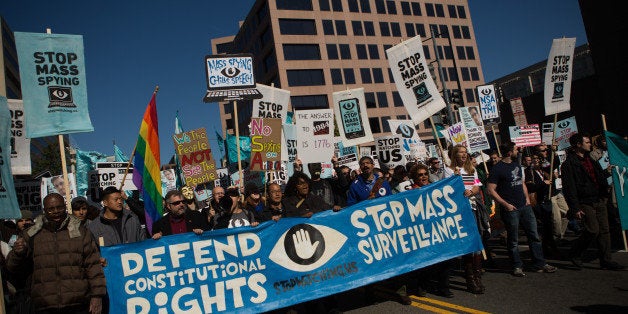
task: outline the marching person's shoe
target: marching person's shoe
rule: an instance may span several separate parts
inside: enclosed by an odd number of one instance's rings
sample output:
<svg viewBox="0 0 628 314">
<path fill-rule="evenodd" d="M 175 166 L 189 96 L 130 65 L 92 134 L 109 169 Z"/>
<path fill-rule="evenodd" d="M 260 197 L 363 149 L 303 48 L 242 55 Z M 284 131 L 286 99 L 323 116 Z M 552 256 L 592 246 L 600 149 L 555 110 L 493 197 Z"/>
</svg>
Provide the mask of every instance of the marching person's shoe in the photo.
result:
<svg viewBox="0 0 628 314">
<path fill-rule="evenodd" d="M 601 269 L 604 270 L 622 270 L 626 267 L 615 262 L 611 261 L 612 262 L 601 263 Z"/>
</svg>

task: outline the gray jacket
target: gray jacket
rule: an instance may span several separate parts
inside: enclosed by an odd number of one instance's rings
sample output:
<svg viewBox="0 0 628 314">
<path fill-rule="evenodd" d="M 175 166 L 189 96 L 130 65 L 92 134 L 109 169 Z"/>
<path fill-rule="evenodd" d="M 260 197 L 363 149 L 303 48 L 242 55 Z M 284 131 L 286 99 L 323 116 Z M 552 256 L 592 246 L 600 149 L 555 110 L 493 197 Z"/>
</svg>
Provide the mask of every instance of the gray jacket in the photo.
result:
<svg viewBox="0 0 628 314">
<path fill-rule="evenodd" d="M 99 217 L 87 223 L 87 227 L 92 233 L 99 244 L 99 238 L 102 237 L 104 241 L 104 246 L 109 246 L 124 243 L 130 243 L 146 240 L 146 233 L 145 229 L 141 224 L 137 216 L 130 211 L 123 208 L 122 215 L 122 242 L 115 229 L 115 228 L 107 219 L 103 217 L 104 209 L 101 213 Z"/>
</svg>

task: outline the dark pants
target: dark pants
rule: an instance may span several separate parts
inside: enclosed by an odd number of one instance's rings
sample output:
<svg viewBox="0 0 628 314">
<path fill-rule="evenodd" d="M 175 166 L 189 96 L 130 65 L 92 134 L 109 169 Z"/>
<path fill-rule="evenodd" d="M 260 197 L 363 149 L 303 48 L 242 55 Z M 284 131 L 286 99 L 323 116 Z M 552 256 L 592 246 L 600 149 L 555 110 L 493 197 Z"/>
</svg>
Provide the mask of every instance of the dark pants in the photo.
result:
<svg viewBox="0 0 628 314">
<path fill-rule="evenodd" d="M 579 238 L 575 241 L 571 251 L 571 256 L 575 258 L 581 258 L 583 254 L 590 245 L 592 241 L 596 240 L 597 242 L 599 259 L 601 264 L 611 262 L 610 237 L 607 208 L 604 201 L 599 201 L 591 205 L 583 204 L 578 208 L 584 212 L 583 222 L 584 228 Z"/>
</svg>

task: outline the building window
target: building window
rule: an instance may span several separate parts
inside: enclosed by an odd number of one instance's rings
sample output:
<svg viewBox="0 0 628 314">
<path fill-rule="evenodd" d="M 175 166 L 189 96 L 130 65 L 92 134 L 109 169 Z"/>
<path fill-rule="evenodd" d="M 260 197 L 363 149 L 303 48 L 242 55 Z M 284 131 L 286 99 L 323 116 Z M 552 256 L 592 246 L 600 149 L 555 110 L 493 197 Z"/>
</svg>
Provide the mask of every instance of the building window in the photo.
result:
<svg viewBox="0 0 628 314">
<path fill-rule="evenodd" d="M 341 85 L 343 84 L 343 80 L 342 76 L 341 69 L 330 69 L 331 76 L 332 80 L 332 84 L 337 85 Z"/>
<path fill-rule="evenodd" d="M 444 48 L 445 58 L 451 60 L 453 60 L 454 59 L 452 47 L 450 46 L 446 46 L 442 47 Z"/>
<path fill-rule="evenodd" d="M 417 23 L 416 26 L 417 33 L 423 38 L 427 37 L 426 36 L 426 33 L 424 25 L 420 23 Z"/>
<path fill-rule="evenodd" d="M 370 59 L 380 59 L 379 54 L 378 46 L 374 44 L 369 44 L 368 47 Z"/>
<path fill-rule="evenodd" d="M 425 8 L 427 17 L 428 16 L 433 17 L 435 16 L 434 5 L 431 3 L 425 3 Z"/>
<path fill-rule="evenodd" d="M 411 11 L 410 4 L 411 3 L 403 1 L 401 2 L 402 14 L 405 15 L 411 15 Z"/>
<path fill-rule="evenodd" d="M 461 68 L 461 72 L 462 80 L 465 81 L 470 81 L 470 76 L 469 69 L 467 67 L 463 67 Z"/>
<path fill-rule="evenodd" d="M 311 69 L 307 70 L 287 70 L 288 86 L 314 86 L 325 85 L 325 82 L 323 72 L 321 69 Z"/>
<path fill-rule="evenodd" d="M 362 36 L 364 35 L 361 21 L 352 21 L 352 27 L 354 36 Z"/>
<path fill-rule="evenodd" d="M 461 39 L 462 37 L 460 29 L 460 26 L 454 25 L 452 25 L 452 32 L 455 39 Z"/>
<path fill-rule="evenodd" d="M 314 20 L 308 19 L 279 19 L 280 33 L 284 35 L 316 35 L 316 28 Z"/>
<path fill-rule="evenodd" d="M 360 0 L 361 11 L 364 13 L 371 13 L 370 5 L 369 0 Z"/>
<path fill-rule="evenodd" d="M 391 82 L 395 82 L 394 79 L 392 72 L 392 71 L 389 67 L 388 69 L 389 81 Z"/>
<path fill-rule="evenodd" d="M 359 12 L 359 9 L 357 0 L 349 0 L 348 3 L 349 11 L 352 12 Z"/>
<path fill-rule="evenodd" d="M 466 60 L 466 51 L 464 46 L 456 46 L 457 56 L 458 54 L 458 59 L 462 60 Z"/>
<path fill-rule="evenodd" d="M 437 46 L 437 58 L 441 60 L 445 59 L 444 58 L 442 46 Z"/>
<path fill-rule="evenodd" d="M 468 103 L 472 103 L 475 102 L 475 94 L 473 89 L 465 89 L 466 102 Z"/>
<path fill-rule="evenodd" d="M 354 69 L 352 68 L 344 68 L 343 70 L 344 74 L 345 84 L 355 84 L 355 78 Z"/>
<path fill-rule="evenodd" d="M 334 35 L 334 29 L 333 22 L 330 20 L 322 20 L 322 23 L 325 36 L 326 35 Z"/>
<path fill-rule="evenodd" d="M 379 23 L 380 27 L 381 36 L 390 36 L 390 30 L 388 22 L 381 22 Z"/>
<path fill-rule="evenodd" d="M 343 11 L 342 7 L 342 3 L 341 0 L 331 0 L 332 4 L 332 7 L 333 11 L 337 12 L 341 12 Z"/>
<path fill-rule="evenodd" d="M 330 5 L 329 0 L 319 0 L 319 5 L 320 11 L 330 11 Z"/>
<path fill-rule="evenodd" d="M 380 122 L 378 117 L 373 117 L 369 118 L 369 123 L 372 133 L 381 133 L 381 131 Z"/>
<path fill-rule="evenodd" d="M 393 101 L 394 107 L 403 107 L 404 105 L 399 93 L 397 91 L 393 91 L 392 93 L 393 97 Z"/>
<path fill-rule="evenodd" d="M 475 56 L 474 51 L 472 46 L 468 46 L 466 47 L 466 51 L 467 59 L 470 60 L 475 60 Z"/>
<path fill-rule="evenodd" d="M 435 4 L 436 14 L 437 17 L 445 17 L 444 10 L 444 8 L 442 4 Z"/>
<path fill-rule="evenodd" d="M 351 59 L 351 57 L 350 48 L 348 44 L 340 44 L 339 46 L 341 59 Z"/>
<path fill-rule="evenodd" d="M 416 16 L 420 16 L 422 15 L 421 10 L 420 3 L 416 2 L 412 2 L 411 4 L 412 10 L 413 15 Z"/>
<path fill-rule="evenodd" d="M 408 37 L 414 37 L 416 36 L 415 27 L 414 29 L 414 24 L 410 23 L 406 23 L 405 25 L 407 38 Z"/>
<path fill-rule="evenodd" d="M 327 47 L 327 51 L 328 59 L 331 60 L 335 60 L 339 59 L 339 55 L 338 53 L 337 46 L 334 44 L 327 44 L 326 47 Z"/>
<path fill-rule="evenodd" d="M 447 68 L 440 68 L 442 69 L 442 73 L 440 70 L 438 70 L 439 74 L 441 77 L 442 81 L 449 81 L 449 79 L 447 73 Z"/>
<path fill-rule="evenodd" d="M 456 6 L 454 5 L 449 5 L 447 6 L 448 10 L 450 19 L 451 18 L 457 18 L 457 13 Z"/>
<path fill-rule="evenodd" d="M 390 117 L 388 116 L 384 117 L 381 117 L 381 124 L 383 128 L 383 132 L 391 132 L 389 122 L 388 124 L 388 120 L 390 120 Z"/>
<path fill-rule="evenodd" d="M 313 10 L 312 5 L 312 1 L 310 0 L 276 0 L 276 5 L 278 10 L 302 10 L 311 11 Z"/>
<path fill-rule="evenodd" d="M 377 99 L 378 107 L 381 108 L 387 108 L 388 106 L 388 104 L 386 92 L 377 92 L 376 95 L 377 95 Z"/>
<path fill-rule="evenodd" d="M 366 92 L 365 95 L 366 107 L 369 108 L 376 108 L 375 95 L 373 92 Z"/>
<path fill-rule="evenodd" d="M 320 50 L 318 44 L 283 44 L 284 60 L 321 60 Z"/>
<path fill-rule="evenodd" d="M 427 61 L 427 59 L 431 59 L 430 53 L 429 46 L 425 45 L 423 45 L 423 49 L 424 55 L 426 59 Z"/>
<path fill-rule="evenodd" d="M 329 108 L 327 96 L 325 95 L 310 95 L 306 96 L 290 96 L 292 106 L 294 110 L 315 109 L 325 109 Z"/>
<path fill-rule="evenodd" d="M 466 19 L 466 14 L 465 7 L 463 6 L 457 6 L 458 12 L 458 17 L 462 19 Z"/>
<path fill-rule="evenodd" d="M 374 83 L 384 83 L 384 81 L 383 72 L 381 68 L 373 68 L 373 79 Z"/>
<path fill-rule="evenodd" d="M 447 25 L 439 25 L 439 32 L 440 36 L 438 37 L 449 37 L 449 34 Z"/>
<path fill-rule="evenodd" d="M 395 37 L 401 37 L 402 35 L 401 36 L 400 24 L 395 22 L 391 22 L 390 25 L 391 25 L 392 35 Z"/>
<path fill-rule="evenodd" d="M 468 26 L 461 26 L 462 34 L 464 39 L 471 39 L 469 28 Z"/>
<path fill-rule="evenodd" d="M 478 69 L 475 67 L 471 67 L 470 69 L 471 79 L 474 81 L 478 81 L 480 80 L 479 77 Z"/>
<path fill-rule="evenodd" d="M 368 68 L 360 68 L 360 72 L 363 85 L 364 84 L 368 84 L 372 83 L 371 70 Z"/>
<path fill-rule="evenodd" d="M 371 21 L 364 21 L 364 28 L 366 36 L 375 36 L 374 23 Z"/>
<path fill-rule="evenodd" d="M 376 12 L 379 14 L 386 14 L 386 8 L 384 2 L 384 0 L 375 0 Z"/>
<path fill-rule="evenodd" d="M 458 80 L 458 76 L 457 71 L 455 67 L 449 67 L 451 68 L 447 68 L 449 76 L 449 79 L 452 81 L 456 81 Z"/>
<path fill-rule="evenodd" d="M 366 47 L 366 45 L 362 44 L 357 44 L 356 47 L 356 51 L 358 59 L 365 60 L 363 59 L 368 59 Z"/>
<path fill-rule="evenodd" d="M 386 1 L 387 8 L 388 10 L 388 14 L 395 15 L 397 14 L 397 11 L 395 1 Z"/>
<path fill-rule="evenodd" d="M 339 35 L 347 35 L 347 31 L 345 21 L 341 20 L 336 20 L 335 22 L 336 30 L 336 34 Z"/>
</svg>

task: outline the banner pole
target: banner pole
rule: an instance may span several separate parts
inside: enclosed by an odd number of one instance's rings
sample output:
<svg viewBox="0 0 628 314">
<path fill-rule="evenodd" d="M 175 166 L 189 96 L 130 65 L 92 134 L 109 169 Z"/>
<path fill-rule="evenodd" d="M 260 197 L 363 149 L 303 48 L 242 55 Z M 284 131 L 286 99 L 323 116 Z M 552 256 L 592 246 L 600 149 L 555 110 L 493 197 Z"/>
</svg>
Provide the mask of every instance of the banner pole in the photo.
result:
<svg viewBox="0 0 628 314">
<path fill-rule="evenodd" d="M 551 152 L 550 163 L 550 172 L 549 174 L 550 178 L 550 182 L 548 193 L 548 198 L 551 199 L 552 188 L 552 184 L 551 183 L 555 181 L 554 180 L 553 174 L 554 166 L 555 152 L 553 148 L 555 144 L 555 139 L 556 133 L 555 135 L 557 120 L 557 113 L 555 113 L 554 116 L 554 122 L 553 126 L 552 139 L 550 148 Z"/>
<path fill-rule="evenodd" d="M 501 158 L 502 154 L 501 156 L 500 146 L 497 140 L 495 129 L 495 124 L 493 124 L 492 123 L 491 128 L 495 142 L 498 154 Z"/>
<path fill-rule="evenodd" d="M 237 153 L 238 169 L 238 174 L 239 178 L 238 189 L 241 190 L 243 185 L 243 177 L 242 173 L 241 156 L 240 148 L 239 131 L 238 114 L 237 105 L 237 101 L 233 99 L 234 114 L 234 118 L 236 142 Z"/>
</svg>

